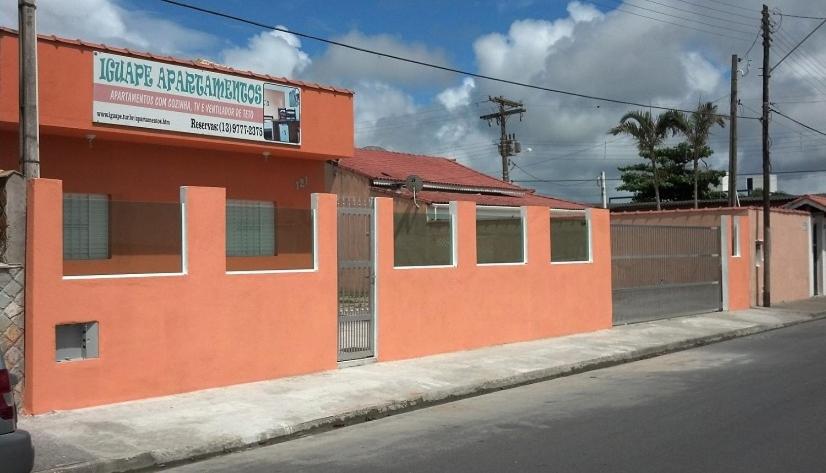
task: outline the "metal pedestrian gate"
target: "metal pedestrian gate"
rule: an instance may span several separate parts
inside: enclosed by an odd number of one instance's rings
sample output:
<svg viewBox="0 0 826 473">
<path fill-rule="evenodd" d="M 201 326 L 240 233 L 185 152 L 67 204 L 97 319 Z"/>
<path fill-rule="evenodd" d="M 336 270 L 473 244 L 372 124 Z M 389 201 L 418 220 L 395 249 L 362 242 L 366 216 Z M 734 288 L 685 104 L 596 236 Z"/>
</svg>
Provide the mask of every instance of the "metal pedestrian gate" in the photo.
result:
<svg viewBox="0 0 826 473">
<path fill-rule="evenodd" d="M 375 300 L 374 296 L 375 280 L 374 239 L 374 207 L 372 198 L 338 198 L 338 233 L 337 237 L 338 259 L 338 361 L 346 361 L 370 357 L 374 356 L 375 336 Z"/>
<path fill-rule="evenodd" d="M 691 314 L 718 311 L 722 309 L 721 238 L 720 227 L 643 225 L 635 224 L 611 224 L 612 257 L 613 321 L 615 325 L 653 320 Z"/>
</svg>

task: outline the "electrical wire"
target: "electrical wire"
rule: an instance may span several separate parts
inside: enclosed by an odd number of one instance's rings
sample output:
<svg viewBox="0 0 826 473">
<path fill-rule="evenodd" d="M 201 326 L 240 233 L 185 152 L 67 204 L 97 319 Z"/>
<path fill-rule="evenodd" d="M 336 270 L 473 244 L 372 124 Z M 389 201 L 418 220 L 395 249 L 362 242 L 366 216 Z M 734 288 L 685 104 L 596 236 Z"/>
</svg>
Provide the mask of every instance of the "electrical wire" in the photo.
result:
<svg viewBox="0 0 826 473">
<path fill-rule="evenodd" d="M 347 44 L 317 36 L 262 23 L 257 21 L 205 8 L 174 0 L 158 0 L 158 1 L 190 10 L 243 23 L 265 29 L 277 31 L 349 49 L 360 52 L 388 58 L 403 62 L 459 74 L 481 79 L 527 88 L 599 101 L 629 105 L 660 110 L 672 110 L 686 112 L 691 111 L 668 107 L 641 103 L 552 88 L 475 73 L 451 67 L 435 64 Z M 758 120 L 758 117 L 739 117 L 745 119 Z M 681 27 L 686 26 L 676 23 L 671 23 Z M 744 40 L 742 38 L 730 37 L 734 39 Z M 711 34 L 719 34 L 714 32 L 706 31 Z"/>
<path fill-rule="evenodd" d="M 673 9 L 679 11 L 702 17 L 712 19 L 719 21 L 729 22 L 729 23 L 751 27 L 753 26 L 753 24 L 729 19 L 721 18 L 722 17 L 697 12 L 692 10 L 681 8 L 665 3 L 655 0 L 643 0 L 643 1 Z M 629 5 L 633 5 L 627 2 L 624 2 Z"/>
<path fill-rule="evenodd" d="M 747 39 L 740 36 L 734 36 L 715 31 L 695 27 L 663 19 L 642 14 L 632 11 L 622 9 L 622 5 L 635 6 L 624 2 L 619 5 L 607 5 L 595 0 L 590 0 L 590 3 L 601 6 L 610 10 L 620 12 L 663 23 L 668 24 L 682 28 L 689 29 L 705 33 L 742 41 L 747 41 Z M 647 9 L 643 7 L 636 7 L 645 10 L 650 10 L 657 13 L 689 21 L 695 21 L 682 17 L 661 13 L 655 10 Z M 726 29 L 727 28 L 716 25 L 711 25 L 711 26 L 722 29 Z M 735 30 L 739 32 L 741 30 Z"/>
<path fill-rule="evenodd" d="M 809 130 L 824 136 L 826 136 L 826 132 L 816 129 L 789 116 L 780 111 L 775 108 L 771 107 L 770 110 L 787 119 Z"/>
<path fill-rule="evenodd" d="M 826 63 L 824 63 L 818 58 L 809 54 L 808 52 L 801 50 L 797 51 L 797 58 L 801 58 L 815 68 L 822 77 L 826 77 Z M 791 38 L 788 34 L 781 30 L 779 33 L 780 38 L 788 51 L 790 48 L 788 45 L 794 44 L 795 40 Z"/>
<path fill-rule="evenodd" d="M 810 32 L 801 40 L 779 61 L 773 66 L 769 69 L 770 72 L 774 71 L 783 61 L 796 51 L 803 43 L 807 40 L 821 27 L 826 23 L 826 18 L 823 18 L 821 22 Z"/>
<path fill-rule="evenodd" d="M 674 0 L 682 3 L 707 9 L 708 10 L 714 11 L 740 17 L 759 21 L 760 17 L 755 16 L 751 16 L 727 11 L 719 9 L 709 6 L 706 4 L 701 4 L 693 2 L 686 0 Z M 737 6 L 729 5 L 747 11 L 754 11 L 748 8 Z M 725 5 L 725 3 L 721 2 L 715 2 L 715 4 L 719 3 Z"/>
<path fill-rule="evenodd" d="M 826 17 L 819 17 L 800 15 L 786 14 L 781 12 L 777 14 L 781 15 L 779 16 L 785 17 L 803 19 L 822 20 L 826 20 Z"/>
</svg>

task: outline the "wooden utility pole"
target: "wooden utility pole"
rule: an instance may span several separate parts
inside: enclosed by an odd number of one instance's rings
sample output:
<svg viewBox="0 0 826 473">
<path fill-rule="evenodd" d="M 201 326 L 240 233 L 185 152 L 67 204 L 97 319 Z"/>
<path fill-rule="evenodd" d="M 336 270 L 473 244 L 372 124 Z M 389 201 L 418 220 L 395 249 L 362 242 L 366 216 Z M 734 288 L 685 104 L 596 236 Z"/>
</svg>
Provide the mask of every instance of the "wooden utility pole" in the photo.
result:
<svg viewBox="0 0 826 473">
<path fill-rule="evenodd" d="M 498 111 L 493 113 L 481 116 L 480 118 L 489 122 L 495 119 L 500 128 L 500 133 L 499 152 L 502 159 L 502 179 L 506 182 L 510 182 L 509 172 L 510 170 L 510 156 L 513 156 L 521 151 L 521 144 L 515 140 L 515 134 L 508 135 L 507 130 L 507 117 L 519 113 L 521 122 L 522 115 L 526 110 L 521 102 L 514 101 L 500 96 L 498 97 L 489 97 L 490 101 L 498 105 Z"/>
<path fill-rule="evenodd" d="M 738 206 L 737 191 L 737 117 L 738 93 L 738 77 L 739 73 L 738 68 L 739 62 L 737 54 L 733 54 L 731 58 L 731 83 L 730 106 L 730 135 L 729 158 L 728 193 L 730 207 L 734 207 Z"/>
<path fill-rule="evenodd" d="M 26 179 L 40 178 L 39 139 L 38 106 L 37 73 L 37 59 L 36 10 L 35 0 L 18 0 L 19 34 L 18 38 L 19 48 L 19 141 L 20 165 Z"/>
<path fill-rule="evenodd" d="M 763 304 L 766 308 L 771 306 L 771 237 L 770 214 L 770 169 L 771 171 L 769 144 L 769 114 L 770 110 L 769 91 L 769 81 L 772 67 L 770 63 L 771 29 L 768 5 L 764 4 L 762 10 L 763 60 L 763 71 L 762 84 L 763 88 L 762 119 L 762 144 L 763 196 L 763 292 Z"/>
</svg>

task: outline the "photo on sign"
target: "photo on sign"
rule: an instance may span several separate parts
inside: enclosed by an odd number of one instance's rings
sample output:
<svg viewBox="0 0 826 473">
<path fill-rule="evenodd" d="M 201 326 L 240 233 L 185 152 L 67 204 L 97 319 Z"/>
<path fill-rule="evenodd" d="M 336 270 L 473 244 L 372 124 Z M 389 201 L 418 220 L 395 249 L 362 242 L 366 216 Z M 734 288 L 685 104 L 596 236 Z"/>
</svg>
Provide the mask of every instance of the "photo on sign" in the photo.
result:
<svg viewBox="0 0 826 473">
<path fill-rule="evenodd" d="M 296 144 L 300 144 L 300 88 L 288 87 L 275 84 L 264 84 L 264 97 L 263 101 L 264 115 L 264 140 L 269 141 Z"/>
</svg>

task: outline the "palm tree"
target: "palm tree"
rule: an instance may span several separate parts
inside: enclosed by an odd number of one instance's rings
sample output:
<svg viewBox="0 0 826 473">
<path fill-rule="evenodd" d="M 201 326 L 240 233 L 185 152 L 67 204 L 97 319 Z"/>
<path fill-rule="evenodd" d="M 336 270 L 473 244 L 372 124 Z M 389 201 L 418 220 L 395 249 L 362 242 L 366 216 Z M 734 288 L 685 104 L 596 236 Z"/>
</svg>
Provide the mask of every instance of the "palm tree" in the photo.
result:
<svg viewBox="0 0 826 473">
<path fill-rule="evenodd" d="M 620 120 L 619 124 L 611 129 L 609 133 L 615 135 L 623 134 L 633 137 L 636 141 L 640 156 L 650 160 L 652 166 L 653 182 L 657 210 L 661 210 L 661 205 L 659 187 L 659 179 L 657 166 L 656 149 L 665 139 L 669 133 L 673 135 L 678 132 L 681 123 L 680 115 L 675 111 L 670 110 L 654 118 L 650 111 L 632 111 L 625 114 Z"/>
<path fill-rule="evenodd" d="M 717 125 L 725 128 L 725 121 L 723 117 L 717 113 L 717 106 L 711 102 L 699 103 L 697 109 L 688 117 L 681 113 L 677 114 L 679 121 L 677 128 L 686 138 L 689 148 L 693 165 L 693 190 L 694 208 L 698 208 L 698 163 L 707 147 L 711 128 Z"/>
</svg>

